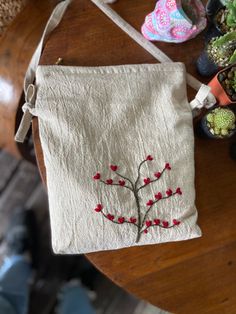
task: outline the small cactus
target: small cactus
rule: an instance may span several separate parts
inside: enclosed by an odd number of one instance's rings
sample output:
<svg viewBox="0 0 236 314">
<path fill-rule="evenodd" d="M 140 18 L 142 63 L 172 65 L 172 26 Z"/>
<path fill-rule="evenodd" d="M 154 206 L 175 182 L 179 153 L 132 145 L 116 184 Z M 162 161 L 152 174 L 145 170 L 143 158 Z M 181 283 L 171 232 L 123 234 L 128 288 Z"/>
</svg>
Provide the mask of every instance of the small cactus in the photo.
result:
<svg viewBox="0 0 236 314">
<path fill-rule="evenodd" d="M 234 112 L 232 110 L 224 108 L 216 108 L 206 115 L 207 126 L 211 134 L 217 137 L 226 137 L 230 135 L 234 131 L 235 127 L 235 120 L 236 120 Z"/>
<path fill-rule="evenodd" d="M 220 31 L 223 35 L 224 34 L 231 31 L 235 31 L 236 29 L 236 0 L 225 0 L 225 3 L 220 6 L 219 5 L 219 10 L 216 12 L 214 21 L 217 27 Z M 214 7 L 214 1 L 216 0 L 212 0 L 212 4 Z"/>
<path fill-rule="evenodd" d="M 212 59 L 216 65 L 223 67 L 231 64 L 236 61 L 236 31 L 231 31 L 233 32 L 226 33 L 225 35 L 213 38 L 209 43 L 207 48 L 207 52 L 211 60 Z"/>
</svg>

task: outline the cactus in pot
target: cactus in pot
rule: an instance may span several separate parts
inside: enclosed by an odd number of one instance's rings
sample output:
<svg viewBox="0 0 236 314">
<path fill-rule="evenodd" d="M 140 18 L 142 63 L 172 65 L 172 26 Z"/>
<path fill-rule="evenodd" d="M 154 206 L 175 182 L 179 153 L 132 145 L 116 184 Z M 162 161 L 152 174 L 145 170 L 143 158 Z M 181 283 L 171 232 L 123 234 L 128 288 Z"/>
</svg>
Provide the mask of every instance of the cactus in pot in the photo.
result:
<svg viewBox="0 0 236 314">
<path fill-rule="evenodd" d="M 214 23 L 217 29 L 223 34 L 227 33 L 227 32 L 236 30 L 236 0 L 227 0 L 224 7 L 220 7 L 216 14 L 215 15 L 214 19 Z"/>
<path fill-rule="evenodd" d="M 207 51 L 209 56 L 218 66 L 223 67 L 227 66 L 232 63 L 236 61 L 236 31 L 233 31 L 222 36 L 218 37 L 215 38 L 210 41 L 207 47 Z"/>
<path fill-rule="evenodd" d="M 229 65 L 236 61 L 236 31 L 232 31 L 222 36 L 216 37 L 210 40 L 206 47 L 206 49 L 202 52 L 197 61 L 197 68 L 199 73 L 204 76 L 210 76 L 218 72 L 221 67 L 224 67 Z"/>
<path fill-rule="evenodd" d="M 227 108 L 215 108 L 207 114 L 204 118 L 205 128 L 206 133 L 207 132 L 209 137 L 220 138 L 224 138 L 229 137 L 235 133 L 235 115 L 233 111 L 231 109 Z"/>
</svg>

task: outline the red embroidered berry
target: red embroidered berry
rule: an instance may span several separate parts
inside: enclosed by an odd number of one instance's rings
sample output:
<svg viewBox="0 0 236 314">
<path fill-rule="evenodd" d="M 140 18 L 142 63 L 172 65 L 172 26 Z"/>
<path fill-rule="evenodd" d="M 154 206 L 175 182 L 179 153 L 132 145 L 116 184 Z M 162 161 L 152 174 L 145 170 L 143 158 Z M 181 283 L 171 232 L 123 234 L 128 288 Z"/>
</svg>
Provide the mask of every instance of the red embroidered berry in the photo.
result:
<svg viewBox="0 0 236 314">
<path fill-rule="evenodd" d="M 122 224 L 124 223 L 125 219 L 124 217 L 119 217 L 118 220 L 119 223 Z"/>
<path fill-rule="evenodd" d="M 113 180 L 111 179 L 107 179 L 106 182 L 108 185 L 112 185 L 113 184 Z"/>
<path fill-rule="evenodd" d="M 135 219 L 137 218 L 131 217 L 130 220 L 131 223 L 136 223 L 137 220 Z"/>
<path fill-rule="evenodd" d="M 180 223 L 181 222 L 175 219 L 173 219 L 173 224 L 175 225 L 179 225 Z"/>
<path fill-rule="evenodd" d="M 165 165 L 165 169 L 170 170 L 171 170 L 171 167 L 169 163 L 166 163 Z"/>
<path fill-rule="evenodd" d="M 171 196 L 173 193 L 171 189 L 168 189 L 166 192 L 167 196 Z"/>
<path fill-rule="evenodd" d="M 117 171 L 118 167 L 119 166 L 114 165 L 110 165 L 110 169 L 113 171 Z"/>
<path fill-rule="evenodd" d="M 162 193 L 158 192 L 159 193 L 155 194 L 155 199 L 159 200 L 162 199 Z"/>
<path fill-rule="evenodd" d="M 146 230 L 145 228 L 144 233 L 147 234 L 148 232 L 147 228 Z"/>
<path fill-rule="evenodd" d="M 112 221 L 113 219 L 114 221 L 114 215 L 108 214 L 107 213 L 107 218 Z"/>
<path fill-rule="evenodd" d="M 101 212 L 103 208 L 104 207 L 100 204 L 99 203 L 95 209 L 96 212 Z"/>
<path fill-rule="evenodd" d="M 119 185 L 121 186 L 125 186 L 125 181 L 123 180 L 119 180 Z"/>
<path fill-rule="evenodd" d="M 147 227 L 150 227 L 152 225 L 152 221 L 146 221 L 145 223 Z"/>
<path fill-rule="evenodd" d="M 152 206 L 154 202 L 152 201 L 154 200 L 150 200 L 145 204 L 148 206 Z"/>
<path fill-rule="evenodd" d="M 182 195 L 182 192 L 180 188 L 178 187 L 176 190 L 176 192 L 177 194 Z"/>
<path fill-rule="evenodd" d="M 98 173 L 92 178 L 95 180 L 99 180 L 101 177 L 100 173 Z"/>
<path fill-rule="evenodd" d="M 151 181 L 151 179 L 150 178 L 146 178 L 143 180 L 145 185 L 149 184 Z"/>
<path fill-rule="evenodd" d="M 160 172 L 156 172 L 155 174 L 154 172 L 154 175 L 156 178 L 160 178 L 161 177 L 161 173 Z"/>
<path fill-rule="evenodd" d="M 153 157 L 150 155 L 149 154 L 146 158 L 146 160 L 151 161 L 153 160 Z"/>
<path fill-rule="evenodd" d="M 163 221 L 162 223 L 163 227 L 167 228 L 169 225 L 168 221 Z"/>
<path fill-rule="evenodd" d="M 154 219 L 154 223 L 155 225 L 159 225 L 160 223 L 160 219 Z"/>
</svg>

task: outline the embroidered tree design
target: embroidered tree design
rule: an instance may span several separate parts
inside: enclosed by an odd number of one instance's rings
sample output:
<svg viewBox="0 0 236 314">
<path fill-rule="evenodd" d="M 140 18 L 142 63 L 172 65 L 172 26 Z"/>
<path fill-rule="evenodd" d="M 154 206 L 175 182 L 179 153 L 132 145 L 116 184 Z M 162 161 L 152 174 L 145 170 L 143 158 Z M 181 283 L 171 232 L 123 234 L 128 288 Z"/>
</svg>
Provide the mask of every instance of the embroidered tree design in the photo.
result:
<svg viewBox="0 0 236 314">
<path fill-rule="evenodd" d="M 95 211 L 102 214 L 105 218 L 111 222 L 116 224 L 121 225 L 125 223 L 134 226 L 137 230 L 136 243 L 139 242 L 140 238 L 143 233 L 147 234 L 150 228 L 163 228 L 167 229 L 172 228 L 177 226 L 181 223 L 178 219 L 173 219 L 171 223 L 169 221 L 161 219 L 160 217 L 156 217 L 151 219 L 149 216 L 154 208 L 159 202 L 178 195 L 182 195 L 181 188 L 177 187 L 174 193 L 170 187 L 164 193 L 159 191 L 154 195 L 153 199 L 149 199 L 146 204 L 144 215 L 141 210 L 140 197 L 139 192 L 145 188 L 149 185 L 154 183 L 161 179 L 165 171 L 170 171 L 171 167 L 169 163 L 166 163 L 164 168 L 160 171 L 154 172 L 154 178 L 147 177 L 143 179 L 143 183 L 140 183 L 141 177 L 141 169 L 144 164 L 153 161 L 153 157 L 149 155 L 142 161 L 138 167 L 138 173 L 137 178 L 135 182 L 133 182 L 128 178 L 118 172 L 118 165 L 110 165 L 110 168 L 119 178 L 116 182 L 113 178 L 103 179 L 100 173 L 96 173 L 93 177 L 94 180 L 98 181 L 102 184 L 115 187 L 128 189 L 133 195 L 135 200 L 136 206 L 136 215 L 128 218 L 123 216 L 116 216 L 112 213 L 105 213 L 104 208 L 102 204 L 97 204 Z"/>
</svg>

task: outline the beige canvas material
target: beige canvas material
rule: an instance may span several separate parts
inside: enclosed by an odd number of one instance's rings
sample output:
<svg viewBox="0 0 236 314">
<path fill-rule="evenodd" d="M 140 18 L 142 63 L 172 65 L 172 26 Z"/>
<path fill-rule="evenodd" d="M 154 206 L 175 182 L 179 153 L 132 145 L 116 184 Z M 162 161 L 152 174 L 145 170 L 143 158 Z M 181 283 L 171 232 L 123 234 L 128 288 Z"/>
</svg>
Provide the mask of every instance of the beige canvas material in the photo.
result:
<svg viewBox="0 0 236 314">
<path fill-rule="evenodd" d="M 125 247 L 191 239 L 201 236 L 201 232 L 196 223 L 197 211 L 195 206 L 194 171 L 192 109 L 214 104 L 215 100 L 208 87 L 186 73 L 184 65 L 180 63 L 173 63 L 154 45 L 147 41 L 108 6 L 99 0 L 91 0 L 120 27 L 159 60 L 165 63 L 148 65 L 128 65 L 99 67 L 37 66 L 47 36 L 59 23 L 70 0 L 57 4 L 48 22 L 43 35 L 29 66 L 25 80 L 25 94 L 26 102 L 23 107 L 24 115 L 19 129 L 16 135 L 16 140 L 23 141 L 29 127 L 32 116 L 37 116 L 39 121 L 39 133 L 45 161 L 51 223 L 53 250 L 57 253 L 84 253 L 121 248 Z M 186 92 L 186 81 L 194 88 L 200 88 L 193 102 L 188 103 Z"/>
<path fill-rule="evenodd" d="M 141 245 L 190 239 L 201 236 L 200 228 L 196 225 L 197 213 L 195 206 L 194 171 L 192 113 L 186 97 L 186 74 L 184 65 L 180 63 L 169 63 L 152 65 L 132 65 L 88 68 L 88 67 L 39 66 L 36 75 L 37 98 L 33 114 L 38 117 L 40 137 L 43 150 L 46 169 L 52 233 L 52 244 L 55 253 L 83 253 Z M 171 228 L 164 228 L 157 226 L 149 228 L 148 233 L 142 233 L 139 242 L 135 243 L 137 236 L 137 227 L 129 223 L 117 224 L 109 220 L 101 213 L 94 210 L 98 204 L 102 204 L 104 215 L 109 213 L 115 216 L 115 221 L 120 217 L 137 217 L 137 207 L 133 193 L 125 187 L 106 185 L 92 177 L 99 171 L 103 180 L 111 178 L 116 182 L 121 178 L 108 167 L 116 164 L 120 173 L 134 182 L 137 176 L 138 165 L 150 154 L 154 160 L 145 162 L 141 170 L 141 175 L 138 185 L 142 186 L 144 178 L 153 178 L 155 172 L 162 170 L 166 163 L 170 163 L 171 169 L 164 172 L 159 180 L 142 188 L 139 193 L 141 215 L 143 219 L 148 208 L 146 204 L 158 191 L 164 195 L 170 187 L 174 192 L 178 186 L 182 189 L 182 195 L 174 195 L 155 204 L 146 219 L 167 221 L 172 225 L 173 218 L 179 220 L 180 224 Z"/>
<path fill-rule="evenodd" d="M 128 23 L 120 16 L 107 4 L 102 0 L 91 0 L 95 5 L 115 23 L 135 41 L 152 55 L 160 62 L 173 62 L 164 52 L 162 52 L 159 48 L 142 36 L 140 32 L 138 31 Z M 43 48 L 44 43 L 50 33 L 57 27 L 61 20 L 68 6 L 73 0 L 66 0 L 61 2 L 56 6 L 51 15 L 48 21 L 44 31 L 42 37 L 34 54 L 30 63 L 25 77 L 24 88 L 25 94 L 29 84 L 33 83 L 35 78 L 35 74 L 40 58 Z M 203 82 L 201 82 L 191 75 L 187 73 L 187 81 L 190 86 L 195 90 L 199 90 Z"/>
<path fill-rule="evenodd" d="M 102 0 L 92 0 L 106 15 L 142 47 L 155 57 L 159 61 L 164 63 L 167 62 L 171 62 L 171 59 L 152 43 L 146 39 L 134 28 L 123 19 Z M 38 66 L 43 47 L 48 35 L 55 29 L 63 17 L 64 13 L 71 1 L 72 0 L 66 0 L 58 4 L 53 11 L 48 21 L 40 41 L 31 60 L 26 73 L 24 84 L 25 95 L 27 95 L 27 90 L 30 84 L 33 84 L 37 67 Z M 198 110 L 204 106 L 208 108 L 212 106 L 216 103 L 216 98 L 212 95 L 208 86 L 203 84 L 191 75 L 187 73 L 186 78 L 187 78 L 187 82 L 190 86 L 198 91 L 198 92 L 194 100 L 190 103 L 192 110 L 195 110 L 193 115 L 196 115 Z M 19 142 L 23 142 L 28 131 L 29 130 L 32 118 L 31 110 L 33 103 L 28 103 L 26 98 L 25 113 L 15 136 L 15 140 Z"/>
</svg>

